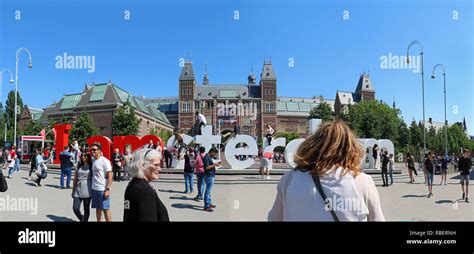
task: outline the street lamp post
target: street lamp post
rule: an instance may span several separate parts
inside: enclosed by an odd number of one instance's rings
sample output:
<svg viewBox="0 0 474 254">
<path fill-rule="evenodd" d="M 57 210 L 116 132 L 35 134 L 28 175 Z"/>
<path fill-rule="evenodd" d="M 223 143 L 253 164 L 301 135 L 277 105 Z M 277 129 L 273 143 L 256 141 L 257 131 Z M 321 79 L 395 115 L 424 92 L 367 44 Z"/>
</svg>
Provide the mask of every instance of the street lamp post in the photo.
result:
<svg viewBox="0 0 474 254">
<path fill-rule="evenodd" d="M 3 86 L 2 87 L 3 81 L 3 74 L 5 71 L 9 72 L 10 76 L 9 82 L 12 83 L 14 83 L 12 71 L 9 69 L 2 69 L 0 72 L 0 99 L 1 101 Z M 4 140 L 4 143 L 6 143 L 7 135 L 7 123 L 5 122 Z"/>
<path fill-rule="evenodd" d="M 12 71 L 10 69 L 6 68 L 0 71 L 0 98 L 2 94 L 1 92 L 2 90 L 3 74 L 4 72 L 8 72 L 10 75 L 9 83 L 14 83 Z"/>
<path fill-rule="evenodd" d="M 420 53 L 421 59 L 421 67 L 422 85 L 422 94 L 423 114 L 423 153 L 425 156 L 426 152 L 426 137 L 425 118 L 425 106 L 424 87 L 424 76 L 423 57 L 424 53 L 422 44 L 418 41 L 412 41 L 409 45 L 407 49 L 407 63 L 408 65 L 410 61 L 409 52 L 410 48 L 414 45 L 419 45 L 421 49 Z"/>
<path fill-rule="evenodd" d="M 446 79 L 445 66 L 442 64 L 438 64 L 436 65 L 435 65 L 432 71 L 432 75 L 431 78 L 434 79 L 436 78 L 435 73 L 436 69 L 439 67 L 441 67 L 443 71 L 444 89 L 444 111 L 445 129 L 445 155 L 447 158 L 448 154 L 448 145 L 447 132 L 448 130 L 446 112 L 447 108 L 446 101 Z"/>
<path fill-rule="evenodd" d="M 16 53 L 16 66 L 15 85 L 15 99 L 14 122 L 14 144 L 16 147 L 17 143 L 17 136 L 16 138 L 17 132 L 17 119 L 18 107 L 17 103 L 18 91 L 18 78 L 19 60 L 19 56 L 20 52 L 24 51 L 28 53 L 29 59 L 28 67 L 31 69 L 32 67 L 32 59 L 30 51 L 26 48 L 19 48 Z"/>
</svg>

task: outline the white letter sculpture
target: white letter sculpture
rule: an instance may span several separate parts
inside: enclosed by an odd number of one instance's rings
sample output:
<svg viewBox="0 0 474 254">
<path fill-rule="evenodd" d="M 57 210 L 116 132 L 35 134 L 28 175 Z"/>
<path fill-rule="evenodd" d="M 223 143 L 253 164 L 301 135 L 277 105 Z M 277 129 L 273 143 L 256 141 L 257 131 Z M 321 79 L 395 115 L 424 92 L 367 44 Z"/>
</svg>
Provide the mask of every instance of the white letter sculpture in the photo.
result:
<svg viewBox="0 0 474 254">
<path fill-rule="evenodd" d="M 244 169 L 249 167 L 255 163 L 255 162 L 252 156 L 258 155 L 258 149 L 257 144 L 254 138 L 248 135 L 236 135 L 235 138 L 231 139 L 227 144 L 225 148 L 225 157 L 232 169 Z M 250 157 L 243 161 L 236 159 L 236 155 L 250 155 Z M 235 147 L 240 143 L 244 143 L 249 147 L 245 148 L 241 147 L 237 148 Z"/>
</svg>

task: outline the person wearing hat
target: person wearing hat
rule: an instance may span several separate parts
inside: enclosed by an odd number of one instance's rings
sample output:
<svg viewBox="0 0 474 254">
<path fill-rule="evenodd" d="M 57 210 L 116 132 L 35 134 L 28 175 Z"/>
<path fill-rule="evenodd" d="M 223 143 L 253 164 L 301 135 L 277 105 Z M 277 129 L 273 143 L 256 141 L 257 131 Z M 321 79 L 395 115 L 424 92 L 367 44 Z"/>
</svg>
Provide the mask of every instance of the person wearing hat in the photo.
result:
<svg viewBox="0 0 474 254">
<path fill-rule="evenodd" d="M 470 152 L 468 149 L 464 149 L 463 154 L 463 156 L 459 159 L 458 166 L 460 172 L 462 193 L 463 191 L 462 198 L 466 201 L 464 202 L 469 202 L 468 195 L 468 188 L 469 184 L 470 170 L 472 166 L 472 160 L 471 162 Z"/>
</svg>

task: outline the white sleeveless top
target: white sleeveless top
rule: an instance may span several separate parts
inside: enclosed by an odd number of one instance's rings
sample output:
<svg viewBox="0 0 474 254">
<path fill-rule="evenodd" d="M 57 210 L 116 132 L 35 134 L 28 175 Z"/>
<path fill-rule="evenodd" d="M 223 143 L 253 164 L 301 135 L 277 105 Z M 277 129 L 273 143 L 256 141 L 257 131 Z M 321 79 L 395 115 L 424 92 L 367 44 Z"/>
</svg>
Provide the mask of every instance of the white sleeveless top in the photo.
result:
<svg viewBox="0 0 474 254">
<path fill-rule="evenodd" d="M 342 175 L 343 168 L 337 168 L 324 176 L 319 178 L 324 192 L 329 200 L 328 205 L 332 207 L 335 211 L 337 216 L 340 221 L 352 221 L 385 220 L 381 211 L 379 199 L 377 191 L 371 177 L 363 173 L 360 174 L 356 177 L 349 173 Z M 303 172 L 298 170 L 285 174 L 278 185 L 277 197 L 274 205 L 268 216 L 269 221 L 334 221 L 329 210 L 326 210 L 326 205 L 317 189 L 309 172 Z"/>
</svg>

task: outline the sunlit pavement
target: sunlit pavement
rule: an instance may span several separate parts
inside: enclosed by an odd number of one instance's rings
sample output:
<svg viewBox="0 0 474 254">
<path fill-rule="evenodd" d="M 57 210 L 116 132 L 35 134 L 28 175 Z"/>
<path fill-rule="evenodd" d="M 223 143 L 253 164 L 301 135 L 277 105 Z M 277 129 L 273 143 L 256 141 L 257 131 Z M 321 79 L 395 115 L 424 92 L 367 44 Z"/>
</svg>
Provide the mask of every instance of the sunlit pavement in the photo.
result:
<svg viewBox="0 0 474 254">
<path fill-rule="evenodd" d="M 159 180 L 152 183 L 168 210 L 171 220 L 176 221 L 265 221 L 268 213 L 272 206 L 276 193 L 276 186 L 282 175 L 274 175 L 269 181 L 256 175 L 217 175 L 211 198 L 217 207 L 213 212 L 203 212 L 203 202 L 198 202 L 193 200 L 197 190 L 194 184 L 195 194 L 184 194 L 184 180 L 182 175 L 176 174 L 162 174 Z M 458 174 L 448 174 L 448 185 L 439 185 L 441 178 L 438 174 L 435 177 L 433 190 L 434 196 L 430 198 L 425 197 L 428 193 L 422 174 L 417 177 L 415 184 L 409 184 L 406 173 L 403 169 L 401 174 L 394 175 L 394 185 L 389 187 L 381 187 L 381 176 L 372 174 L 381 198 L 382 208 L 387 220 L 396 221 L 474 221 L 474 180 L 470 180 L 471 203 L 466 203 L 460 199 L 462 195 Z M 23 170 L 13 175 L 12 179 L 7 179 L 10 189 L 5 193 L 0 193 L 0 221 L 78 221 L 72 209 L 73 200 L 71 196 L 72 190 L 59 188 L 59 171 L 50 171 L 48 178 L 42 181 L 42 187 L 37 187 L 35 183 L 28 180 L 27 166 L 23 164 Z M 112 216 L 114 221 L 121 221 L 123 217 L 123 197 L 128 181 L 113 182 L 111 193 Z M 31 207 L 24 211 L 11 211 L 13 202 L 20 201 L 20 197 L 33 201 L 28 203 Z M 90 221 L 95 221 L 95 210 L 91 209 Z M 34 200 L 37 200 L 37 209 L 34 208 Z"/>
</svg>

